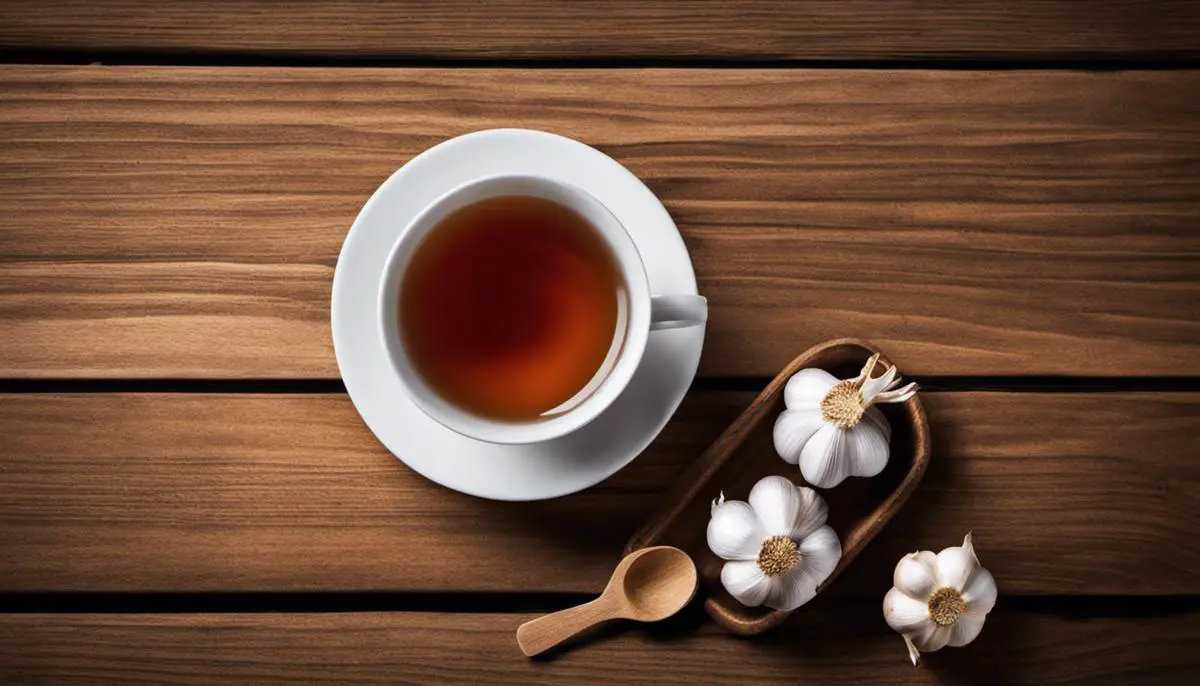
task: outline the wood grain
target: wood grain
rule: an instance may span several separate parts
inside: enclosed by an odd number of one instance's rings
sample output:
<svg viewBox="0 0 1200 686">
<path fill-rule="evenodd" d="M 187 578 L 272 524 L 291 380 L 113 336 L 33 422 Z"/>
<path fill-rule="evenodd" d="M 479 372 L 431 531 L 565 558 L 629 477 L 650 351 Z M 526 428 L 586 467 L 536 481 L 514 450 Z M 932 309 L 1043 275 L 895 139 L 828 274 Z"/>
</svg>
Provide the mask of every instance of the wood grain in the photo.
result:
<svg viewBox="0 0 1200 686">
<path fill-rule="evenodd" d="M 443 138 L 486 127 L 521 126 L 556 131 L 596 145 L 629 167 L 657 192 L 681 226 L 712 312 L 701 374 L 769 376 L 814 342 L 842 336 L 864 337 L 886 348 L 908 374 L 1200 375 L 1200 127 L 1200 72 L 977 72 L 750 70 L 416 70 L 6 67 L 0 78 L 0 377 L 336 377 L 327 313 L 331 276 L 341 242 L 360 205 L 393 169 Z"/>
<path fill-rule="evenodd" d="M 147 51 L 155 53 L 224 52 L 260 54 L 473 59 L 605 59 L 622 58 L 735 60 L 968 58 L 1193 57 L 1200 53 L 1200 8 L 1182 0 L 1044 0 L 955 2 L 951 0 L 799 0 L 739 0 L 556 2 L 549 0 L 455 0 L 431 3 L 414 0 L 384 3 L 356 0 L 292 3 L 256 1 L 110 0 L 102 3 L 54 0 L 33 5 L 13 0 L 0 1 L 0 46 L 12 48 Z"/>
<path fill-rule="evenodd" d="M 750 641 L 724 635 L 714 626 L 695 627 L 689 618 L 652 628 L 615 627 L 547 661 L 530 661 L 519 653 L 513 635 L 516 626 L 531 615 L 390 613 L 163 615 L 0 615 L 0 678 L 5 684 L 118 682 L 191 684 L 246 683 L 565 684 L 758 684 L 811 683 L 856 685 L 865 683 L 914 684 L 979 683 L 1063 684 L 1188 684 L 1200 666 L 1194 646 L 1200 639 L 1200 614 L 1181 612 L 1160 617 L 1094 618 L 1086 621 L 1005 606 L 1003 596 L 978 639 L 969 646 L 927 655 L 919 669 L 908 664 L 902 641 L 883 624 L 877 602 L 848 604 L 840 600 L 807 606 L 781 629 Z"/>
<path fill-rule="evenodd" d="M 243 590 L 574 591 L 600 592 L 628 539 L 682 471 L 750 401 L 753 393 L 694 393 L 653 448 L 618 475 L 578 495 L 532 504 L 483 501 L 447 491 L 409 472 L 374 441 L 344 396 L 111 394 L 70 396 L 27 394 L 0 397 L 0 590 L 171 591 Z M 972 529 L 979 554 L 1008 594 L 1183 594 L 1200 592 L 1200 544 L 1192 534 L 1200 524 L 1200 466 L 1191 458 L 1200 421 L 1200 395 L 1167 393 L 1052 394 L 924 393 L 934 443 L 932 463 L 917 493 L 831 589 L 831 593 L 883 593 L 896 560 L 906 552 L 955 545 Z"/>
</svg>

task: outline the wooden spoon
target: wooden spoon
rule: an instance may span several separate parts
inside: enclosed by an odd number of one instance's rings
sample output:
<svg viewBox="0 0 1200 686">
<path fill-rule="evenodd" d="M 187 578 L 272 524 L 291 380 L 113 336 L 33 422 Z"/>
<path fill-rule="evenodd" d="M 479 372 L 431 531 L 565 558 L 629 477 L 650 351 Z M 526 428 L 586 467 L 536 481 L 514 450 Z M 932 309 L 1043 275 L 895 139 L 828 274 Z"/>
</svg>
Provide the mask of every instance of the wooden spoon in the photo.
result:
<svg viewBox="0 0 1200 686">
<path fill-rule="evenodd" d="M 517 631 L 517 641 L 524 655 L 533 657 L 599 623 L 621 618 L 644 622 L 660 621 L 674 615 L 688 603 L 695 593 L 698 581 L 696 567 L 688 555 L 680 549 L 668 546 L 657 546 L 634 551 L 620 561 L 602 594 L 593 601 L 532 620 L 521 625 Z"/>
</svg>

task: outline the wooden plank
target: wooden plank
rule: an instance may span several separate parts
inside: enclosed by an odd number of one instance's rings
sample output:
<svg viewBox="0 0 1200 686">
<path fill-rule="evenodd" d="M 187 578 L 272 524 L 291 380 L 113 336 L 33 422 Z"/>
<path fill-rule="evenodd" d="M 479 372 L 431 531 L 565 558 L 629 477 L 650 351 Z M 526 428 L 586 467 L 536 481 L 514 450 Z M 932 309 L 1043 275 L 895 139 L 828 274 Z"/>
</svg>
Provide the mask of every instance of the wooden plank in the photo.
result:
<svg viewBox="0 0 1200 686">
<path fill-rule="evenodd" d="M 1200 374 L 1200 193 L 1200 72 L 986 72 L 729 70 L 421 70 L 6 67 L 0 71 L 0 313 L 5 322 L 0 377 L 336 377 L 327 314 L 332 267 L 346 230 L 369 193 L 396 167 L 443 138 L 496 125 L 554 130 L 599 146 L 638 174 L 663 198 L 682 229 L 712 311 L 702 375 L 771 375 L 809 344 L 849 334 L 876 341 L 911 374 L 1051 374 L 1146 375 Z"/>
<path fill-rule="evenodd" d="M 617 1 L 560 3 L 549 0 L 516 0 L 373 3 L 368 0 L 342 0 L 285 4 L 263 1 L 122 0 L 94 3 L 53 0 L 36 5 L 7 0 L 0 2 L 0 46 L 10 48 L 169 52 L 227 52 L 278 55 L 314 55 L 419 58 L 580 59 L 799 59 L 1024 58 L 1193 57 L 1200 53 L 1200 9 L 1182 0 L 1028 0 L 1021 2 L 982 0 L 968 4 L 946 0 L 798 0 L 749 0 Z"/>
<path fill-rule="evenodd" d="M 390 613 L 268 614 L 106 614 L 0 615 L 0 680 L 7 684 L 100 682 L 197 684 L 246 683 L 565 684 L 718 684 L 722 683 L 925 684 L 983 680 L 989 683 L 1054 684 L 1147 684 L 1188 683 L 1200 667 L 1195 645 L 1200 639 L 1200 614 L 1185 611 L 1160 617 L 1095 618 L 1083 621 L 1046 612 L 1006 609 L 1003 596 L 978 639 L 969 646 L 927 655 L 920 669 L 909 665 L 902 641 L 881 620 L 878 603 L 813 603 L 775 632 L 749 640 L 733 638 L 709 624 L 697 629 L 689 617 L 650 629 L 615 626 L 551 660 L 529 661 L 516 648 L 514 629 L 533 615 Z"/>
<path fill-rule="evenodd" d="M 330 590 L 599 591 L 626 540 L 681 471 L 751 399 L 748 393 L 695 393 L 651 450 L 613 478 L 578 495 L 532 504 L 489 502 L 447 491 L 409 472 L 377 444 L 343 395 L 0 395 L 0 589 L 12 591 Z M 933 463 L 911 502 L 838 582 L 839 592 L 882 593 L 900 556 L 912 550 L 953 546 L 973 529 L 977 548 L 1006 593 L 1167 594 L 1200 593 L 1200 544 L 1192 534 L 1200 524 L 1200 467 L 1191 457 L 1200 423 L 1200 394 L 1071 394 L 925 393 L 934 440 Z"/>
</svg>

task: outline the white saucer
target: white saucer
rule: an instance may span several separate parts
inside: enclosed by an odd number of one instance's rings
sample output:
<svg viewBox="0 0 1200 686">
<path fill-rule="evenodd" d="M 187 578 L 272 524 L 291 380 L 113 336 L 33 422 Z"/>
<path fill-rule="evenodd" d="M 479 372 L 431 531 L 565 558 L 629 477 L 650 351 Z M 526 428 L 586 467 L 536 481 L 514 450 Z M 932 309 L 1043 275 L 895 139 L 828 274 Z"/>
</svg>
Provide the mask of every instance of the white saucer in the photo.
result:
<svg viewBox="0 0 1200 686">
<path fill-rule="evenodd" d="M 362 209 L 343 244 L 334 276 L 331 309 L 333 340 L 339 368 L 352 401 L 369 428 L 392 453 L 418 473 L 446 487 L 480 497 L 502 500 L 537 500 L 569 494 L 598 483 L 631 462 L 656 437 L 681 402 L 697 370 L 704 337 L 704 326 L 651 332 L 643 362 L 620 398 L 593 422 L 570 435 L 545 443 L 529 445 L 499 445 L 476 441 L 453 432 L 429 418 L 410 401 L 393 373 L 378 332 L 378 289 L 386 258 L 398 234 L 419 211 L 445 192 L 467 181 L 498 174 L 534 174 L 558 178 L 586 189 L 610 209 L 627 228 L 645 262 L 652 293 L 696 294 L 697 286 L 688 253 L 675 224 L 654 194 L 624 167 L 601 152 L 576 141 L 548 133 L 514 128 L 475 132 L 442 143 L 417 156 L 383 183 Z"/>
</svg>

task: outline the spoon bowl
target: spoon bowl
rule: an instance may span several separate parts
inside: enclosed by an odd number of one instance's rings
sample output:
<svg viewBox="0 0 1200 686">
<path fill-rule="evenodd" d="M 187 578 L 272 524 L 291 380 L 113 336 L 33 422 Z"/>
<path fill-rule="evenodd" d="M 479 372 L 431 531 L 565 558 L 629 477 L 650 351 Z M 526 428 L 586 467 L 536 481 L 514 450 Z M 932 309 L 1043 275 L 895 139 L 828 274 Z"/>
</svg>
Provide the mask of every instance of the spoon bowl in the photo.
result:
<svg viewBox="0 0 1200 686">
<path fill-rule="evenodd" d="M 698 576 L 694 563 L 684 551 L 670 546 L 657 546 L 634 551 L 621 560 L 614 571 L 603 593 L 593 601 L 532 620 L 521 625 L 517 631 L 517 641 L 524 654 L 533 657 L 599 623 L 620 618 L 644 622 L 660 621 L 677 613 L 691 600 L 697 590 Z"/>
<path fill-rule="evenodd" d="M 663 546 L 636 551 L 643 553 L 632 560 L 626 569 L 622 583 L 627 612 L 626 618 L 644 622 L 660 621 L 674 615 L 690 601 L 696 590 L 698 578 L 696 568 L 689 556 L 678 548 Z"/>
</svg>

